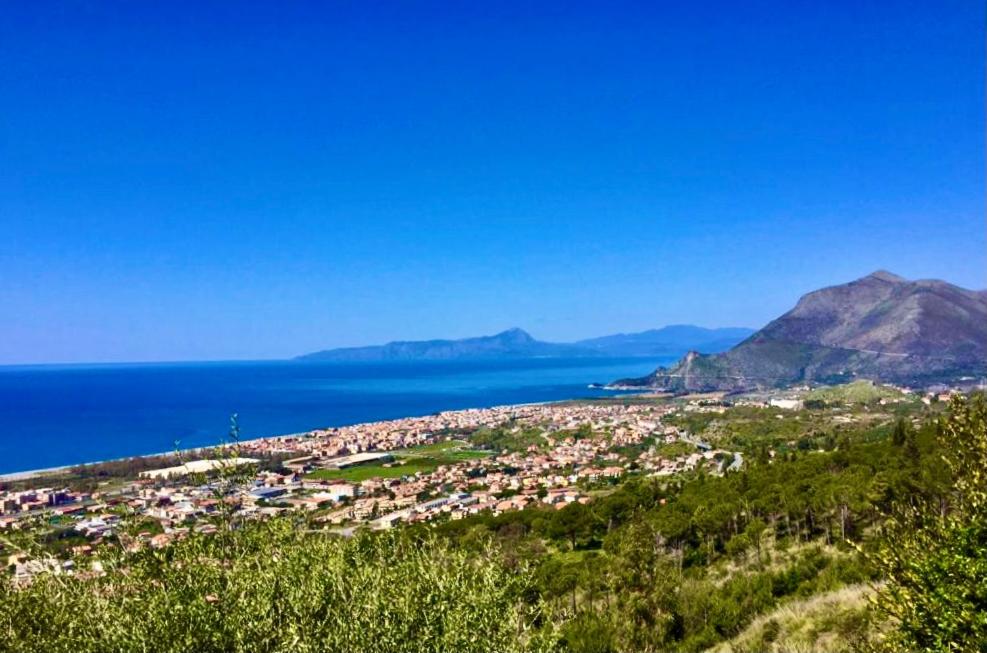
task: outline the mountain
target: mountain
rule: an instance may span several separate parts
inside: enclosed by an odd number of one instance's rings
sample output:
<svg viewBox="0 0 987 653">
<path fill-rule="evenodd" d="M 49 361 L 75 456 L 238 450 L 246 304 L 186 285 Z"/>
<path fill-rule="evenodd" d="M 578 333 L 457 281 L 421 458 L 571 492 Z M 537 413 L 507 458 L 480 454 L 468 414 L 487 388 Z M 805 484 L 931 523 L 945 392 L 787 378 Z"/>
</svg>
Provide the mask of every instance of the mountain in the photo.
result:
<svg viewBox="0 0 987 653">
<path fill-rule="evenodd" d="M 620 334 L 584 340 L 574 343 L 551 343 L 536 340 L 522 329 L 514 328 L 494 335 L 456 340 L 398 341 L 376 346 L 331 349 L 299 356 L 295 360 L 350 362 L 433 360 L 508 359 L 554 357 L 674 357 L 694 349 L 712 353 L 723 351 L 750 335 L 754 330 L 739 328 L 709 329 L 688 325 L 675 325 L 638 333 Z"/>
<path fill-rule="evenodd" d="M 681 355 L 690 350 L 698 350 L 707 353 L 718 353 L 729 349 L 754 333 L 754 329 L 742 328 L 721 328 L 711 329 L 690 325 L 670 325 L 662 328 L 627 334 L 619 334 L 583 340 L 573 343 L 578 346 L 595 350 L 610 356 L 668 356 Z"/>
<path fill-rule="evenodd" d="M 940 280 L 910 281 L 883 270 L 855 281 L 815 291 L 803 296 L 794 308 L 725 353 L 707 356 L 691 352 L 672 368 L 660 368 L 647 377 L 617 381 L 622 385 L 662 388 L 674 391 L 736 390 L 780 386 L 803 381 L 832 382 L 863 378 L 914 385 L 944 382 L 987 373 L 987 292 L 964 289 Z"/>
<path fill-rule="evenodd" d="M 513 328 L 494 335 L 455 340 L 398 341 L 379 346 L 356 347 L 326 350 L 300 356 L 296 360 L 350 362 L 444 360 L 491 359 L 516 359 L 523 358 L 596 356 L 601 355 L 593 350 L 568 344 L 560 344 L 538 341 L 522 329 Z"/>
</svg>

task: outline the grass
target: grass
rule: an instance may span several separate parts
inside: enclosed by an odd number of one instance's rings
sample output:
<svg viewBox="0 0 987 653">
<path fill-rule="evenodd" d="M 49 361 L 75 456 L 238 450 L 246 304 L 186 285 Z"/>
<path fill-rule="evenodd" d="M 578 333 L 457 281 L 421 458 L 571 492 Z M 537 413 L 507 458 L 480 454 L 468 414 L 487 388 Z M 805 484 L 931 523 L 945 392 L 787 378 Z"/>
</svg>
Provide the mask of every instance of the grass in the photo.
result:
<svg viewBox="0 0 987 653">
<path fill-rule="evenodd" d="M 831 404 L 866 404 L 878 401 L 883 398 L 892 399 L 900 399 L 904 396 L 899 391 L 885 386 L 877 385 L 867 380 L 861 380 L 846 384 L 815 389 L 807 394 L 805 400 L 819 400 Z"/>
<path fill-rule="evenodd" d="M 441 440 L 443 441 L 434 442 L 430 444 L 422 445 L 411 448 L 395 450 L 394 453 L 398 455 L 419 456 L 442 453 L 459 450 L 470 445 L 468 442 L 461 440 Z"/>
<path fill-rule="evenodd" d="M 468 449 L 468 443 L 457 440 L 447 440 L 411 448 L 392 451 L 397 462 L 388 464 L 374 464 L 362 465 L 339 470 L 335 469 L 323 469 L 312 472 L 306 477 L 321 480 L 337 480 L 357 483 L 373 478 L 384 478 L 388 479 L 414 475 L 418 473 L 428 473 L 443 465 L 448 465 L 489 456 L 489 452 Z"/>
<path fill-rule="evenodd" d="M 439 465 L 431 465 L 423 461 L 387 467 L 378 464 L 358 466 L 340 470 L 332 469 L 321 469 L 308 474 L 307 478 L 319 480 L 338 480 L 356 483 L 373 478 L 398 478 L 409 475 L 413 475 L 419 471 L 426 473 L 435 469 Z"/>
<path fill-rule="evenodd" d="M 863 639 L 874 634 L 868 611 L 868 598 L 874 590 L 868 585 L 856 584 L 807 598 L 785 602 L 774 610 L 758 617 L 738 636 L 711 649 L 708 653 L 746 653 L 754 651 L 768 653 L 839 653 L 857 650 Z"/>
</svg>

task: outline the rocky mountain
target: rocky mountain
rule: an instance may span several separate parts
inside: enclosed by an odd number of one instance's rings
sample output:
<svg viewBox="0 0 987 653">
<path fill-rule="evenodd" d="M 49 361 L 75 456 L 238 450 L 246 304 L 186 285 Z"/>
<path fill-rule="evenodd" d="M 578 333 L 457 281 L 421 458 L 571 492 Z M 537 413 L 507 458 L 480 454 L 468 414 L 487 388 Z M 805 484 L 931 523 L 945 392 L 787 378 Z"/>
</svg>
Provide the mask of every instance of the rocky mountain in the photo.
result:
<svg viewBox="0 0 987 653">
<path fill-rule="evenodd" d="M 725 353 L 707 356 L 691 352 L 672 368 L 660 368 L 648 377 L 618 381 L 623 385 L 662 388 L 674 391 L 738 390 L 759 387 L 775 387 L 803 381 L 834 382 L 862 378 L 917 385 L 987 374 L 987 292 L 967 290 L 939 280 L 910 281 L 883 270 L 854 281 L 816 291 L 803 296 L 794 308 Z"/>
<path fill-rule="evenodd" d="M 653 356 L 657 357 L 681 355 L 690 350 L 697 350 L 706 353 L 718 353 L 729 349 L 754 333 L 754 329 L 744 328 L 716 328 L 712 329 L 690 325 L 671 325 L 658 329 L 653 329 L 637 333 L 619 334 L 578 341 L 575 345 L 603 352 L 610 356 Z"/>
<path fill-rule="evenodd" d="M 373 346 L 333 349 L 300 356 L 296 360 L 350 362 L 400 361 L 512 359 L 546 357 L 599 356 L 598 352 L 573 345 L 550 343 L 536 340 L 522 329 L 513 328 L 494 335 L 455 340 L 398 341 L 379 346 Z"/>
</svg>

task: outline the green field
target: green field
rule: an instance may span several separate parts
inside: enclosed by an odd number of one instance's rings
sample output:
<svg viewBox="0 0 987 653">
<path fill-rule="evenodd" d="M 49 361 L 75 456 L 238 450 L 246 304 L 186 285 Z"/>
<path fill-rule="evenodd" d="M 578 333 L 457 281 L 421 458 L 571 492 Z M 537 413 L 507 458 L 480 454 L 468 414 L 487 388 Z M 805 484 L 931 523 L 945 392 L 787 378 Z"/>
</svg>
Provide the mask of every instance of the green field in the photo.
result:
<svg viewBox="0 0 987 653">
<path fill-rule="evenodd" d="M 865 380 L 860 380 L 847 384 L 817 388 L 806 395 L 805 399 L 823 401 L 829 404 L 866 404 L 876 402 L 883 398 L 890 399 L 901 399 L 905 397 L 900 391 Z"/>
<path fill-rule="evenodd" d="M 443 465 L 447 465 L 488 456 L 489 452 L 479 451 L 468 448 L 469 444 L 463 441 L 453 440 L 438 442 L 408 449 L 396 450 L 392 452 L 396 459 L 395 463 L 362 465 L 340 470 L 332 469 L 317 470 L 309 474 L 308 478 L 326 480 L 340 480 L 350 482 L 359 482 L 372 478 L 398 478 L 419 473 L 428 473 Z"/>
</svg>

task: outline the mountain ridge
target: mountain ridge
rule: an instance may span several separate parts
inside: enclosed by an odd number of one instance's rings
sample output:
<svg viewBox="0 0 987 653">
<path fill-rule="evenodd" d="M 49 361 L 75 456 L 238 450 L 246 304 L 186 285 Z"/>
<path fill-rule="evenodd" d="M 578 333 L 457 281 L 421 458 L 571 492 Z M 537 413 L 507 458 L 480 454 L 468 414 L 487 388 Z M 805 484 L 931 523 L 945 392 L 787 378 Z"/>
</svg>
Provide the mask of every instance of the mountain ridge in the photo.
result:
<svg viewBox="0 0 987 653">
<path fill-rule="evenodd" d="M 691 349 L 698 348 L 710 353 L 724 351 L 754 331 L 740 327 L 712 329 L 690 325 L 671 325 L 666 327 L 635 333 L 625 333 L 582 340 L 572 343 L 556 343 L 539 341 L 522 329 L 516 327 L 491 335 L 460 339 L 438 339 L 415 341 L 394 341 L 381 345 L 329 349 L 298 356 L 293 360 L 308 361 L 367 362 L 431 360 L 478 360 L 550 357 L 660 357 L 678 356 Z"/>
<path fill-rule="evenodd" d="M 643 356 L 656 355 L 664 356 L 674 352 L 681 352 L 693 349 L 701 349 L 708 353 L 715 353 L 728 349 L 754 333 L 753 329 L 738 327 L 707 328 L 686 324 L 675 324 L 655 329 L 650 329 L 642 332 L 622 333 L 576 341 L 575 345 L 607 351 L 611 355 Z"/>
<path fill-rule="evenodd" d="M 379 345 L 330 349 L 299 356 L 294 360 L 356 362 L 438 360 L 544 357 L 548 356 L 585 355 L 583 351 L 570 345 L 543 342 L 536 340 L 528 333 L 522 329 L 515 327 L 492 335 L 460 339 L 436 339 L 420 341 L 394 341 Z"/>
<path fill-rule="evenodd" d="M 831 382 L 861 378 L 916 385 L 987 373 L 987 291 L 968 290 L 937 279 L 910 280 L 882 270 L 848 283 L 824 288 L 802 295 L 795 307 L 725 353 L 710 355 L 690 354 L 670 368 L 659 368 L 647 377 L 617 381 L 619 385 L 660 388 L 675 391 L 738 390 L 776 386 L 799 382 Z"/>
</svg>

